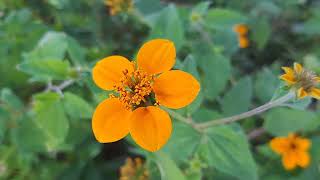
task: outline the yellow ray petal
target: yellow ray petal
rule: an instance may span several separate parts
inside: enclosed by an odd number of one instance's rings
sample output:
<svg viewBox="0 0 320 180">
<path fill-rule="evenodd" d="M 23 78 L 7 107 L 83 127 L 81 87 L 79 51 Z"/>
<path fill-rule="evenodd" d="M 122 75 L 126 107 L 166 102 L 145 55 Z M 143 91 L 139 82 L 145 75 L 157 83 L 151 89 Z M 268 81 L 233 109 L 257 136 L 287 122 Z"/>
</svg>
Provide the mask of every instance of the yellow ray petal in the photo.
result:
<svg viewBox="0 0 320 180">
<path fill-rule="evenodd" d="M 298 63 L 294 63 L 294 68 L 295 72 L 300 73 L 304 70 L 303 69 L 302 65 Z"/>
<path fill-rule="evenodd" d="M 119 82 L 124 75 L 123 73 L 126 69 L 129 73 L 134 71 L 134 68 L 132 63 L 124 57 L 120 56 L 109 56 L 97 62 L 97 63 L 93 69 L 92 73 L 93 79 L 96 84 L 96 85 L 105 90 L 112 90 L 114 85 Z"/>
<path fill-rule="evenodd" d="M 311 96 L 317 99 L 320 99 L 320 89 L 318 88 L 312 88 L 311 91 Z"/>
<path fill-rule="evenodd" d="M 154 152 L 158 150 L 166 143 L 169 138 L 171 134 L 172 128 L 171 120 L 168 114 L 163 110 L 157 107 L 151 106 L 146 107 L 140 107 L 134 111 L 131 117 L 130 133 L 135 142 L 143 148 L 149 151 Z"/>
<path fill-rule="evenodd" d="M 155 79 L 153 87 L 155 94 L 156 99 L 158 100 L 160 104 L 170 108 L 176 109 L 181 108 L 191 103 L 195 99 L 198 94 L 200 90 L 200 85 L 198 81 L 190 74 L 179 70 L 174 70 L 165 72 Z"/>
<path fill-rule="evenodd" d="M 293 76 L 294 74 L 294 70 L 292 68 L 288 67 L 282 67 L 282 68 L 285 72 L 285 73 L 290 75 Z"/>
<path fill-rule="evenodd" d="M 171 69 L 175 63 L 176 51 L 174 45 L 174 43 L 168 40 L 164 39 L 155 39 L 145 43 L 140 49 L 137 55 L 137 58 L 138 66 L 148 73 L 151 74 L 157 74 Z"/>
<path fill-rule="evenodd" d="M 288 142 L 287 138 L 283 137 L 277 137 L 273 139 L 270 142 L 270 146 L 272 150 L 279 154 L 283 154 L 287 152 L 289 149 L 289 140 Z"/>
<path fill-rule="evenodd" d="M 296 81 L 293 75 L 294 74 L 290 75 L 292 74 L 284 74 L 280 76 L 280 80 L 281 79 L 285 81 L 290 85 L 292 85 L 296 83 Z"/>
<path fill-rule="evenodd" d="M 109 98 L 100 103 L 97 107 L 93 115 L 92 122 L 92 128 L 95 136 L 98 141 L 102 143 L 118 141 L 127 135 L 129 131 L 129 124 L 131 112 L 125 108 L 117 98 Z"/>
<path fill-rule="evenodd" d="M 309 95 L 308 94 L 303 88 L 304 87 L 302 87 L 298 89 L 297 94 L 297 96 L 300 100 L 301 99 L 305 97 Z"/>
</svg>

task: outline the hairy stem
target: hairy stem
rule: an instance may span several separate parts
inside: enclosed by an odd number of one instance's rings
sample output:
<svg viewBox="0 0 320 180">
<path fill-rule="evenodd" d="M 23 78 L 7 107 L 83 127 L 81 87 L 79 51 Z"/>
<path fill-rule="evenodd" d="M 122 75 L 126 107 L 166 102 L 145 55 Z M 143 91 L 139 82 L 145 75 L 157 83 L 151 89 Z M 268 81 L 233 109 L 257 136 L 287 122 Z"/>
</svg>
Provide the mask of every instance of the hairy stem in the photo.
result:
<svg viewBox="0 0 320 180">
<path fill-rule="evenodd" d="M 242 119 L 250 117 L 261 113 L 272 108 L 280 105 L 286 102 L 294 97 L 294 92 L 289 92 L 288 94 L 277 99 L 273 101 L 271 101 L 261 106 L 249 111 L 236 115 L 224 118 L 212 120 L 204 123 L 196 124 L 197 128 L 204 129 L 208 128 L 209 127 L 219 125 L 226 124 L 238 121 Z"/>
</svg>

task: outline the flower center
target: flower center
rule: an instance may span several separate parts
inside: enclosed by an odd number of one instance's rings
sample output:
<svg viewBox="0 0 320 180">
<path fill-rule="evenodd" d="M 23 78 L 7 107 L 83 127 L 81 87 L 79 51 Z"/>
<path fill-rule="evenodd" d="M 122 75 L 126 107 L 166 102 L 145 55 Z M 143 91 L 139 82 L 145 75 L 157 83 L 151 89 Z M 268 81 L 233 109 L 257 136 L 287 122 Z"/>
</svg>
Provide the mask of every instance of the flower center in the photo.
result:
<svg viewBox="0 0 320 180">
<path fill-rule="evenodd" d="M 304 70 L 300 73 L 295 73 L 295 78 L 299 84 L 300 87 L 303 87 L 304 90 L 308 92 L 312 90 L 311 89 L 317 85 L 317 77 L 315 73 L 311 71 L 305 70 Z"/>
<path fill-rule="evenodd" d="M 152 84 L 154 79 L 152 75 L 147 74 L 147 73 L 140 69 L 138 69 L 131 73 L 129 73 L 127 69 L 123 72 L 124 76 L 123 77 L 118 84 L 114 86 L 114 89 L 118 92 L 119 96 L 119 100 L 125 105 L 127 109 L 134 109 L 140 106 L 145 106 L 148 100 L 148 99 L 152 92 Z"/>
</svg>

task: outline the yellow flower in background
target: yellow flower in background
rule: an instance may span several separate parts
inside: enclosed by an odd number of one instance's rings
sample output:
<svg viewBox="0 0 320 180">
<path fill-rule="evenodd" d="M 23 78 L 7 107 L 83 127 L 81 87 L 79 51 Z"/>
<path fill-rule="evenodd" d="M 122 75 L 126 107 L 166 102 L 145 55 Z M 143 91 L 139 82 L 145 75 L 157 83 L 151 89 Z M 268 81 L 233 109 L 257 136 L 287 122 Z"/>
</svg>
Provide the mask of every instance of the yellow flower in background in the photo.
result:
<svg viewBox="0 0 320 180">
<path fill-rule="evenodd" d="M 282 156 L 282 163 L 286 170 L 291 170 L 299 166 L 305 169 L 310 163 L 310 157 L 308 151 L 311 145 L 311 143 L 309 139 L 299 137 L 298 135 L 292 133 L 285 137 L 277 137 L 271 140 L 270 145 L 271 149 Z"/>
<path fill-rule="evenodd" d="M 129 157 L 126 161 L 124 165 L 120 167 L 120 180 L 148 180 L 149 178 L 149 173 L 146 168 L 141 158 L 138 157 L 133 160 L 133 159 Z"/>
<path fill-rule="evenodd" d="M 285 72 L 286 73 L 282 75 L 281 74 L 280 79 L 284 80 L 288 85 L 289 86 L 295 88 L 296 90 L 297 97 L 301 99 L 307 96 L 311 96 L 317 99 L 320 99 L 320 89 L 318 88 L 317 87 L 320 81 L 320 77 L 315 74 L 314 72 L 304 69 L 301 64 L 297 63 L 294 63 L 294 67 L 293 68 L 287 67 L 282 67 L 282 68 Z"/>
<path fill-rule="evenodd" d="M 249 47 L 250 43 L 249 44 L 248 34 L 249 30 L 247 25 L 243 24 L 236 24 L 233 28 L 233 30 L 236 34 L 237 32 L 238 38 L 238 43 L 240 48 L 245 48 Z"/>
<path fill-rule="evenodd" d="M 121 12 L 127 12 L 132 10 L 133 8 L 133 1 L 131 0 L 105 0 L 105 5 L 109 7 L 110 13 L 111 15 L 115 15 Z"/>
<path fill-rule="evenodd" d="M 171 135 L 172 127 L 171 120 L 167 112 L 159 108 L 159 104 L 174 109 L 178 109 L 188 105 L 195 99 L 200 89 L 198 81 L 191 74 L 178 70 L 170 70 L 175 63 L 176 52 L 173 42 L 165 39 L 156 39 L 148 42 L 143 45 L 138 52 L 136 64 L 121 56 L 110 56 L 103 59 L 98 62 L 93 69 L 92 73 L 94 82 L 101 88 L 105 90 L 112 90 L 116 93 L 109 98 L 100 103 L 93 114 L 92 123 L 93 132 L 97 140 L 102 143 L 118 141 L 130 133 L 134 141 L 139 145 L 145 149 L 153 152 L 159 150 L 167 141 Z"/>
</svg>

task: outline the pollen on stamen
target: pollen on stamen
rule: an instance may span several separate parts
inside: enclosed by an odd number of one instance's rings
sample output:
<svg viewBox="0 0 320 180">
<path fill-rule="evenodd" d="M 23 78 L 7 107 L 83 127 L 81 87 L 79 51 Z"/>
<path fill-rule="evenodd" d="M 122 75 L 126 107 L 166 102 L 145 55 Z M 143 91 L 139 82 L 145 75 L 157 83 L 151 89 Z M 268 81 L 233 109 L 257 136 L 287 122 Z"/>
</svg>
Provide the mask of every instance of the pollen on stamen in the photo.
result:
<svg viewBox="0 0 320 180">
<path fill-rule="evenodd" d="M 127 109 L 132 109 L 132 107 L 137 106 L 138 106 L 142 103 L 146 102 L 146 97 L 152 92 L 152 88 L 153 76 L 149 75 L 145 72 L 139 69 L 129 74 L 128 70 L 123 71 L 124 76 L 123 77 L 118 84 L 114 86 L 114 90 L 118 92 L 119 94 L 119 100 L 125 105 Z"/>
</svg>

